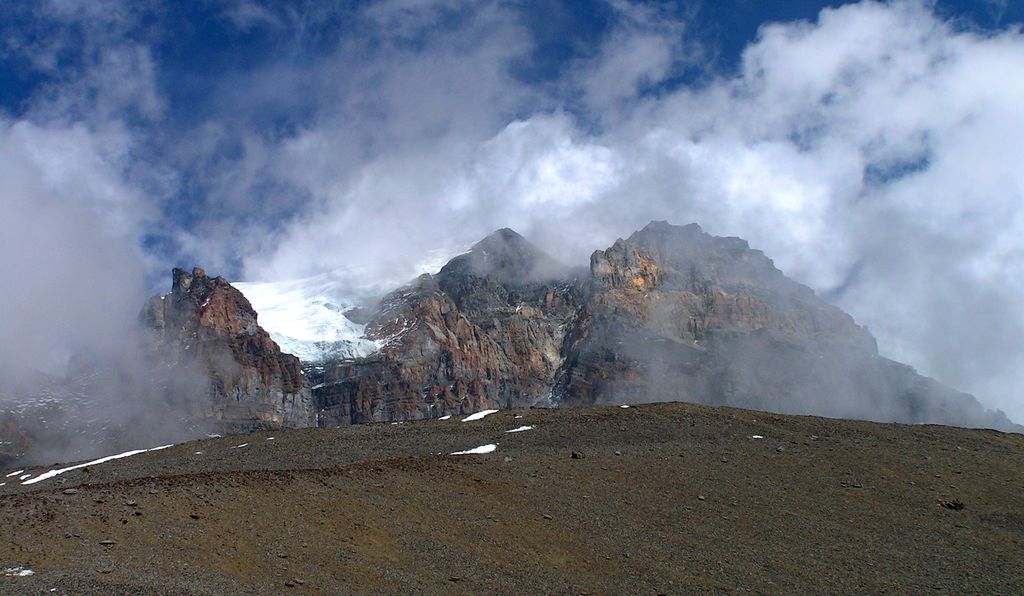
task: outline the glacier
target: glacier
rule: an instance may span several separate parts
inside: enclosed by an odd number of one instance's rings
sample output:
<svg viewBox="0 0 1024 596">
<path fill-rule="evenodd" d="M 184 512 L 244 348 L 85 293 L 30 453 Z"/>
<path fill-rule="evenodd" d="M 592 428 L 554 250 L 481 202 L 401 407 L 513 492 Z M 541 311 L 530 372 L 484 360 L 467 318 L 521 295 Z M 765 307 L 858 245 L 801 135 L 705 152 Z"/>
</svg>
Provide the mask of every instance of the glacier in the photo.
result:
<svg viewBox="0 0 1024 596">
<path fill-rule="evenodd" d="M 470 249 L 461 243 L 426 251 L 417 261 L 395 269 L 388 274 L 365 266 L 351 265 L 309 277 L 279 281 L 245 282 L 231 282 L 249 301 L 258 316 L 259 323 L 284 352 L 295 355 L 305 364 L 317 364 L 327 360 L 363 358 L 377 352 L 388 340 L 375 341 L 365 338 L 365 325 L 350 319 L 345 313 L 372 305 L 385 294 L 423 273 L 436 274 L 453 256 L 464 253 Z"/>
<path fill-rule="evenodd" d="M 336 275 L 328 273 L 302 279 L 273 282 L 236 282 L 232 284 L 247 298 L 258 315 L 259 323 L 284 352 L 295 355 L 304 363 L 316 363 L 331 359 L 350 359 L 366 357 L 380 349 L 378 343 L 365 338 L 365 326 L 348 318 L 345 313 L 361 306 L 356 299 L 346 296 Z"/>
</svg>

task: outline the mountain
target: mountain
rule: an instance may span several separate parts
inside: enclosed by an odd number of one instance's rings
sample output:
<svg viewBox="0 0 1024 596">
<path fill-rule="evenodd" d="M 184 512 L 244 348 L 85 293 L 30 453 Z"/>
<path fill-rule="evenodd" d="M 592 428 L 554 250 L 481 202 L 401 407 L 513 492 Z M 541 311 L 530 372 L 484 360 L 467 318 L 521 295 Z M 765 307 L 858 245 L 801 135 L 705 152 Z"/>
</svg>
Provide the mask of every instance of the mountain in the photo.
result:
<svg viewBox="0 0 1024 596">
<path fill-rule="evenodd" d="M 425 274 L 368 305 L 335 274 L 281 283 L 231 283 L 200 270 L 173 270 L 171 293 L 151 298 L 142 310 L 137 347 L 115 357 L 80 353 L 66 379 L 42 375 L 32 387 L 0 390 L 0 450 L 0 462 L 33 457 L 83 457 L 141 443 L 170 442 L 206 433 L 428 419 L 498 408 L 581 406 L 678 401 L 788 413 L 902 422 L 974 426 L 1017 432 L 1024 431 L 999 412 L 988 411 L 973 398 L 879 355 L 874 338 L 848 315 L 781 273 L 767 257 L 740 239 L 710 236 L 695 224 L 680 226 L 656 222 L 592 255 L 589 269 L 566 266 L 508 228 L 497 231 L 450 260 L 436 274 Z"/>
<path fill-rule="evenodd" d="M 970 395 L 958 392 L 878 354 L 875 339 L 846 313 L 818 298 L 811 289 L 786 278 L 762 252 L 750 249 L 745 240 L 710 236 L 694 223 L 683 227 L 655 221 L 633 235 L 593 254 L 589 271 L 565 266 L 510 229 L 499 230 L 449 262 L 436 275 L 425 275 L 386 296 L 369 317 L 362 340 L 373 343 L 377 350 L 356 357 L 330 356 L 305 365 L 322 425 L 432 418 L 487 409 L 538 406 L 583 406 L 677 400 L 794 413 L 891 421 L 977 426 L 1019 431 L 1001 412 L 989 412 Z"/>
<path fill-rule="evenodd" d="M 919 375 L 910 367 L 879 356 L 874 338 L 843 311 L 819 299 L 810 289 L 785 277 L 761 251 L 751 250 L 743 239 L 711 237 L 696 225 L 676 226 L 654 221 L 634 235 L 592 255 L 588 297 L 566 336 L 565 359 L 553 391 L 562 404 L 589 405 L 675 400 L 792 413 L 914 423 L 931 423 L 1021 430 L 999 412 L 989 412 L 972 397 Z"/>
</svg>

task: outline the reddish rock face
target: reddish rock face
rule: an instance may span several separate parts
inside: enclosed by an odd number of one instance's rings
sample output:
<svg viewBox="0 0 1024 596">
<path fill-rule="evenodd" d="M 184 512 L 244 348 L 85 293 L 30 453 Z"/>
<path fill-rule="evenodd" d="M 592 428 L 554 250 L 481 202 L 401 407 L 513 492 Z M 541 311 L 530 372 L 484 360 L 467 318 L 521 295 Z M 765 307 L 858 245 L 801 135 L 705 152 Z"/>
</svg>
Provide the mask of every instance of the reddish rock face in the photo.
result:
<svg viewBox="0 0 1024 596">
<path fill-rule="evenodd" d="M 202 269 L 196 268 L 191 273 L 174 268 L 171 294 L 150 299 L 143 310 L 142 319 L 154 333 L 153 348 L 164 362 L 191 365 L 205 375 L 208 399 L 201 416 L 216 421 L 224 430 L 231 431 L 268 428 L 312 426 L 315 422 L 311 394 L 301 371 L 298 358 L 281 352 L 278 346 L 258 324 L 257 315 L 245 297 L 221 277 L 209 278 Z"/>
</svg>

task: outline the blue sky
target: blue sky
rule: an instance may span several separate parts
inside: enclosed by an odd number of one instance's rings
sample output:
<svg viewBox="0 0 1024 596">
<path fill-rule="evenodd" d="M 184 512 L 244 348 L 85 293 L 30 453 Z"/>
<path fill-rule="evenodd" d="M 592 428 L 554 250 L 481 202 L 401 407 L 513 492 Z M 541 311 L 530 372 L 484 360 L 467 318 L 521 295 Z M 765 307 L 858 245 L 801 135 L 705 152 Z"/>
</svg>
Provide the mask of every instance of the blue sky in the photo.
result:
<svg viewBox="0 0 1024 596">
<path fill-rule="evenodd" d="M 846 309 L 878 335 L 882 350 L 1024 419 L 1018 388 L 1024 379 L 1024 184 L 1016 147 L 1023 133 L 1024 2 L 1006 0 L 839 2 L 729 0 L 717 2 L 412 0 L 365 2 L 89 2 L 0 2 L 0 209 L 0 274 L 36 279 L 0 298 L 0 311 L 16 314 L 0 325 L 0 360 L 7 364 L 94 342 L 113 318 L 132 318 L 143 295 L 166 287 L 169 267 L 199 265 L 233 279 L 273 280 L 347 268 L 355 286 L 378 288 L 403 281 L 498 227 L 511 226 L 570 261 L 585 263 L 588 254 L 654 219 L 698 223 L 714 234 L 742 236 L 769 254 L 784 271 Z"/>
</svg>

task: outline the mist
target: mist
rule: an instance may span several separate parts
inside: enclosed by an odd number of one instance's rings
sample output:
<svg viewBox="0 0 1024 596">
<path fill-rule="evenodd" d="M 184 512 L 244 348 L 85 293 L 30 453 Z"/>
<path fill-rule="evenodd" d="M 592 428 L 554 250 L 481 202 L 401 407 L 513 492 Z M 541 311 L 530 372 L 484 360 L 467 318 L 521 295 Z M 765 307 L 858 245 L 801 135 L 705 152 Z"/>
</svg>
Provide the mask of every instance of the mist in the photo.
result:
<svg viewBox="0 0 1024 596">
<path fill-rule="evenodd" d="M 0 121 L 0 177 L 3 183 L 3 216 L 0 220 L 0 277 L 4 282 L 0 298 L 0 414 L 19 412 L 19 429 L 37 437 L 21 461 L 42 463 L 78 459 L 196 436 L 205 429 L 193 416 L 205 394 L 202 372 L 183 364 L 169 369 L 166 361 L 157 366 L 145 351 L 150 340 L 138 317 L 145 296 L 147 259 L 138 246 L 136 234 L 149 216 L 138 196 L 110 163 L 110 153 L 117 151 L 118 136 L 94 137 L 83 127 L 62 128 Z"/>
<path fill-rule="evenodd" d="M 107 167 L 94 141 L 85 130 L 50 130 L 23 123 L 0 123 L 0 178 L 4 181 L 2 217 L 0 223 L 0 277 L 5 280 L 0 305 L 0 378 L 9 382 L 33 371 L 53 371 L 62 375 L 72 355 L 85 350 L 101 352 L 115 350 L 131 330 L 143 296 L 144 263 L 131 229 L 132 210 L 123 208 L 132 194 Z"/>
<path fill-rule="evenodd" d="M 927 1 L 859 2 L 823 11 L 813 20 L 765 25 L 747 46 L 735 70 L 712 69 L 713 50 L 686 17 L 646 3 L 606 2 L 609 29 L 551 74 L 524 76 L 544 41 L 520 6 L 500 2 L 416 3 L 396 0 L 343 10 L 312 5 L 301 11 L 249 0 L 214 4 L 213 14 L 228 33 L 266 37 L 270 58 L 209 77 L 184 101 L 166 55 L 173 28 L 154 26 L 152 9 L 116 2 L 102 12 L 53 2 L 28 10 L 32 19 L 58 28 L 3 32 L 6 52 L 53 80 L 4 117 L 0 135 L 3 210 L 0 267 L 11 290 L 0 295 L 0 370 L 7 380 L 28 369 L 53 370 L 84 346 L 104 345 L 115 355 L 146 294 L 165 284 L 170 267 L 199 265 L 248 282 L 290 279 L 347 269 L 361 288 L 395 286 L 436 265 L 437 254 L 455 254 L 497 228 L 512 227 L 569 265 L 584 265 L 589 254 L 655 219 L 699 224 L 711 234 L 744 237 L 786 273 L 850 313 L 878 338 L 880 351 L 1023 421 L 1024 331 L 1024 179 L 1017 156 L 1024 131 L 1024 83 L 1006 75 L 1024 71 L 1024 39 L 1018 26 L 981 30 L 941 17 Z M 83 59 L 57 77 L 61 55 L 81 43 Z"/>
</svg>

